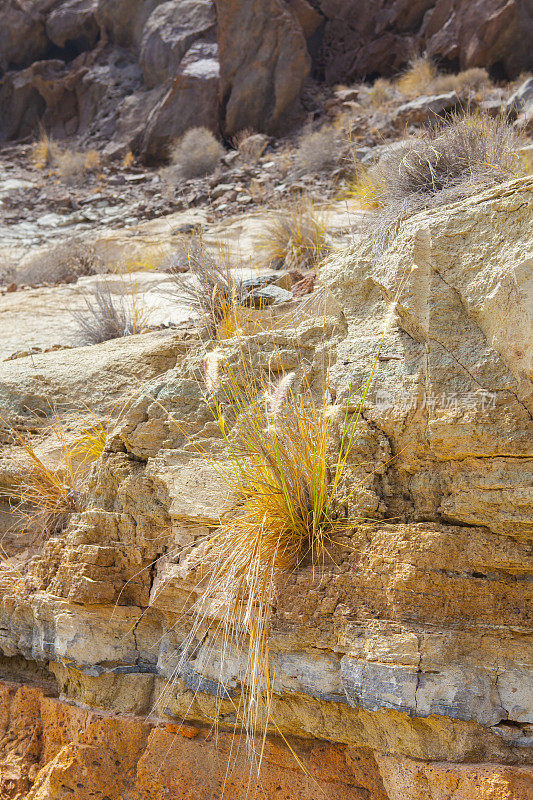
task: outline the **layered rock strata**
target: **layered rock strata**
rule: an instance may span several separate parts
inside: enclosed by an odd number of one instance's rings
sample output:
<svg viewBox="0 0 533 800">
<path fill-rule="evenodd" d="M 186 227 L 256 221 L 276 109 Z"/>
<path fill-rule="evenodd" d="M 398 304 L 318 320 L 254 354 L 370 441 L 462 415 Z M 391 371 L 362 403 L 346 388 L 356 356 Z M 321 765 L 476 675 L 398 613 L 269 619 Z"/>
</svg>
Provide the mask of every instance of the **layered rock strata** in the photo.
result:
<svg viewBox="0 0 533 800">
<path fill-rule="evenodd" d="M 273 721 L 265 765 L 265 796 L 313 797 L 315 779 L 328 796 L 389 800 L 500 798 L 526 800 L 533 788 L 533 668 L 532 589 L 533 493 L 532 180 L 524 178 L 447 207 L 419 214 L 401 225 L 388 251 L 379 258 L 369 241 L 361 239 L 332 257 L 320 275 L 332 298 L 325 315 L 316 320 L 305 304 L 294 317 L 294 326 L 249 336 L 245 346 L 253 370 L 304 367 L 311 387 L 321 382 L 327 362 L 327 380 L 336 405 L 366 380 L 385 330 L 375 381 L 365 403 L 350 467 L 355 510 L 373 521 L 336 546 L 328 563 L 303 565 L 279 584 L 269 641 L 274 677 Z M 81 787 L 102 785 L 102 737 L 112 738 L 121 775 L 110 772 L 108 781 L 128 780 L 130 797 L 164 797 L 160 774 L 178 796 L 212 797 L 221 775 L 213 765 L 227 750 L 234 713 L 232 698 L 241 685 L 243 654 L 229 649 L 221 674 L 218 638 L 208 633 L 187 662 L 179 659 L 196 579 L 180 549 L 195 550 L 229 500 L 217 473 L 190 443 L 223 454 L 201 384 L 204 350 L 176 333 L 157 345 L 158 357 L 147 363 L 144 380 L 136 380 L 135 358 L 144 361 L 145 338 L 123 340 L 127 350 L 115 396 L 138 389 L 93 470 L 84 505 L 65 530 L 25 555 L 12 537 L 6 540 L 17 561 L 3 565 L 0 641 L 3 674 L 22 681 L 36 664 L 60 699 L 32 694 L 36 720 L 50 714 L 65 715 L 67 732 L 80 712 L 86 715 L 85 737 L 68 744 L 68 735 L 43 733 L 31 762 L 19 761 L 25 795 L 6 788 L 4 797 L 47 798 L 46 781 L 79 780 Z M 73 386 L 86 385 L 86 358 L 106 353 L 103 364 L 117 356 L 120 343 L 40 355 L 37 370 L 20 358 L 3 377 L 3 415 L 19 426 L 28 425 L 28 398 L 38 387 L 59 385 L 63 368 Z M 8 486 L 20 469 L 20 452 L 5 445 L 1 479 Z M 242 358 L 242 341 L 226 341 L 226 357 L 235 365 Z M 288 738 L 306 769 L 299 774 L 278 734 Z M 18 690 L 7 688 L 10 703 L 25 714 Z M 41 430 L 42 452 L 53 458 L 50 435 Z M 182 721 L 198 729 L 190 741 L 179 733 Z M 100 788 L 112 800 L 126 789 Z M 208 741 L 215 717 L 221 738 Z M 54 747 L 38 749 L 52 736 Z M 9 508 L 1 518 L 9 529 Z"/>
</svg>

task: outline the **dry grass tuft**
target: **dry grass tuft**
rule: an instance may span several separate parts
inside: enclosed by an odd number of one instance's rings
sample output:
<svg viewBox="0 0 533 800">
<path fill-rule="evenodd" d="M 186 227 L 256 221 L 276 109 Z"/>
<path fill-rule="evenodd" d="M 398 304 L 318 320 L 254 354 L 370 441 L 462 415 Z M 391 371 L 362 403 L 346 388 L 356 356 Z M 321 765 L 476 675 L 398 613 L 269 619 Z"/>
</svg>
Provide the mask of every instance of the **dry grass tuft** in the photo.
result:
<svg viewBox="0 0 533 800">
<path fill-rule="evenodd" d="M 81 277 L 97 274 L 105 270 L 105 263 L 89 243 L 80 239 L 74 239 L 48 250 L 42 254 L 35 255 L 16 270 L 15 281 L 20 284 L 38 284 L 47 283 L 55 285 L 75 282 Z"/>
<path fill-rule="evenodd" d="M 124 296 L 115 296 L 107 283 L 100 283 L 84 297 L 86 308 L 82 311 L 77 311 L 72 313 L 77 324 L 79 333 L 83 343 L 91 345 L 144 332 L 147 327 L 149 314 L 142 306 L 141 300 L 136 283 L 132 282 Z"/>
<path fill-rule="evenodd" d="M 446 204 L 474 193 L 481 189 L 507 180 L 521 173 L 519 154 L 520 142 L 518 135 L 504 119 L 475 114 L 453 117 L 450 122 L 443 122 L 430 131 L 426 131 L 406 141 L 404 146 L 391 152 L 369 169 L 366 179 L 375 187 L 375 201 L 382 210 L 377 215 L 375 228 L 382 245 L 387 242 L 398 221 L 421 210 Z"/>
<path fill-rule="evenodd" d="M 33 144 L 31 152 L 31 156 L 34 166 L 41 171 L 47 167 L 52 168 L 55 164 L 60 151 L 58 145 L 42 130 L 38 141 Z"/>
<path fill-rule="evenodd" d="M 222 146 L 210 130 L 204 127 L 190 128 L 185 134 L 173 147 L 171 153 L 171 163 L 176 169 L 180 177 L 186 180 L 205 176 L 212 173 L 217 167 L 224 152 Z"/>
<path fill-rule="evenodd" d="M 182 303 L 188 304 L 198 312 L 202 323 L 211 338 L 226 339 L 238 333 L 246 333 L 251 322 L 248 317 L 244 291 L 240 282 L 233 275 L 229 256 L 222 249 L 217 258 L 208 253 L 205 245 L 200 237 L 193 237 L 173 255 L 170 267 L 166 270 L 173 276 L 174 286 L 171 293 Z"/>
<path fill-rule="evenodd" d="M 366 521 L 353 510 L 352 498 L 361 485 L 353 479 L 349 462 L 356 438 L 361 409 L 373 376 L 377 358 L 366 386 L 361 388 L 361 399 L 356 401 L 351 390 L 344 406 L 329 406 L 327 388 L 317 401 L 307 382 L 293 373 L 283 374 L 273 383 L 256 375 L 245 353 L 241 353 L 236 365 L 220 350 L 206 358 L 206 385 L 210 394 L 208 402 L 223 439 L 223 462 L 198 448 L 207 461 L 219 472 L 233 500 L 233 508 L 222 516 L 218 528 L 184 559 L 184 568 L 195 571 L 199 579 L 194 591 L 198 599 L 190 610 L 178 673 L 192 658 L 198 642 L 210 634 L 217 651 L 223 687 L 226 655 L 242 652 L 238 678 L 243 688 L 240 699 L 235 702 L 236 724 L 244 727 L 250 738 L 251 771 L 260 771 L 262 749 L 253 743 L 254 734 L 266 735 L 271 713 L 273 671 L 268 645 L 270 622 L 278 584 L 307 560 L 319 565 L 327 558 L 331 546 L 342 544 L 347 533 Z"/>
<path fill-rule="evenodd" d="M 83 464 L 76 464 L 72 449 L 68 444 L 65 430 L 61 422 L 55 420 L 50 427 L 50 433 L 56 437 L 60 448 L 61 456 L 60 465 L 55 468 L 48 465 L 37 453 L 31 439 L 1 420 L 7 427 L 13 441 L 21 447 L 27 456 L 28 464 L 24 476 L 4 494 L 10 499 L 18 498 L 18 503 L 15 510 L 21 522 L 21 532 L 37 531 L 42 538 L 55 534 L 64 528 L 72 513 L 80 510 L 80 495 L 82 482 Z"/>
<path fill-rule="evenodd" d="M 312 173 L 317 173 L 333 169 L 338 165 L 340 154 L 340 138 L 334 127 L 324 126 L 319 130 L 305 134 L 301 138 L 294 160 L 296 174 L 301 175 Z"/>
<path fill-rule="evenodd" d="M 359 101 L 365 107 L 369 107 L 373 109 L 379 108 L 397 97 L 397 92 L 393 84 L 389 81 L 380 77 L 370 86 L 362 86 L 359 95 Z"/>
<path fill-rule="evenodd" d="M 82 182 L 85 176 L 89 173 L 97 172 L 101 166 L 101 161 L 99 153 L 95 150 L 91 150 L 87 152 L 76 151 L 67 149 L 59 152 L 55 159 L 55 166 L 60 180 L 69 185 L 74 186 Z"/>
<path fill-rule="evenodd" d="M 258 247 L 265 265 L 274 269 L 297 269 L 304 270 L 316 268 L 330 250 L 326 241 L 327 223 L 325 214 L 314 205 L 310 199 L 300 198 L 291 204 L 272 213 L 258 242 Z"/>
<path fill-rule="evenodd" d="M 400 78 L 397 83 L 398 89 L 406 96 L 411 98 L 426 94 L 432 82 L 437 75 L 437 69 L 431 60 L 425 57 L 419 57 L 412 60 L 408 68 Z"/>
<path fill-rule="evenodd" d="M 425 57 L 413 59 L 409 68 L 397 81 L 397 87 L 404 96 L 411 99 L 423 95 L 443 94 L 454 91 L 461 95 L 479 92 L 491 86 L 491 80 L 486 70 L 481 68 L 473 68 L 454 74 L 440 74 L 432 61 Z"/>
</svg>

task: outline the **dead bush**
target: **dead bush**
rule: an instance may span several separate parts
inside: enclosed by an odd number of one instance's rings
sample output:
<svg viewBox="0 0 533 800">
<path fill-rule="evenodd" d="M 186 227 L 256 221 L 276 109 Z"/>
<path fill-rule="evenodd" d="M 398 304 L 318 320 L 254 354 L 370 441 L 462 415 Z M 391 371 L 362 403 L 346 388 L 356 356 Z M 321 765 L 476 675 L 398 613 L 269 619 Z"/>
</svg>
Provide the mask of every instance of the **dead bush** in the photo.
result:
<svg viewBox="0 0 533 800">
<path fill-rule="evenodd" d="M 378 211 L 376 217 L 378 231 L 387 242 L 398 221 L 416 212 L 448 203 L 474 193 L 485 187 L 505 181 L 520 173 L 519 149 L 520 141 L 516 132 L 504 119 L 474 114 L 461 117 L 456 115 L 448 122 L 443 122 L 430 131 L 426 131 L 406 141 L 403 147 L 393 150 L 368 171 L 368 180 L 372 184 Z"/>
<path fill-rule="evenodd" d="M 454 91 L 459 95 L 478 92 L 491 86 L 491 80 L 486 70 L 481 68 L 473 68 L 454 74 L 443 74 L 439 73 L 434 63 L 426 57 L 420 57 L 413 60 L 409 67 L 397 82 L 397 87 L 403 95 L 409 98 L 413 98 L 423 95 L 429 95 L 442 94 Z"/>
<path fill-rule="evenodd" d="M 108 283 L 102 282 L 84 296 L 85 310 L 72 312 L 83 344 L 95 344 L 140 333 L 147 329 L 148 313 L 141 307 L 136 286 L 133 283 L 128 292 L 121 296 L 114 295 Z"/>
<path fill-rule="evenodd" d="M 317 173 L 333 169 L 337 166 L 340 156 L 340 140 L 337 132 L 333 127 L 325 126 L 319 130 L 304 134 L 300 141 L 294 160 L 296 173 L 302 175 L 312 173 Z"/>
<path fill-rule="evenodd" d="M 221 145 L 209 129 L 202 127 L 196 127 L 188 130 L 185 134 L 173 147 L 171 151 L 171 163 L 176 170 L 178 176 L 186 180 L 211 174 L 217 167 L 224 151 Z"/>
<path fill-rule="evenodd" d="M 105 263 L 90 244 L 82 240 L 74 239 L 68 242 L 63 243 L 43 253 L 38 254 L 26 259 L 16 271 L 14 280 L 19 284 L 50 284 L 75 283 L 80 277 L 92 275 L 105 271 Z"/>
<path fill-rule="evenodd" d="M 174 253 L 166 270 L 173 276 L 173 287 L 171 291 L 178 301 L 191 307 L 197 311 L 210 337 L 215 339 L 222 330 L 225 339 L 240 327 L 241 314 L 239 309 L 243 307 L 245 293 L 239 280 L 234 278 L 231 268 L 231 263 L 227 254 L 221 251 L 218 258 L 208 253 L 205 245 L 200 237 L 192 237 Z"/>
</svg>

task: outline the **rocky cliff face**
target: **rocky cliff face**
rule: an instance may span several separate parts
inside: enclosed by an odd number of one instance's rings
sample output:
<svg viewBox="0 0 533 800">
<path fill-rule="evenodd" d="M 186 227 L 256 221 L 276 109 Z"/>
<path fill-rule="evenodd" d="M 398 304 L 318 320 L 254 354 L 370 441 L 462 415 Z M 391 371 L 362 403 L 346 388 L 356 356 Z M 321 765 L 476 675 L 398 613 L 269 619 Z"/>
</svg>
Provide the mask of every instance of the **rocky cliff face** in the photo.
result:
<svg viewBox="0 0 533 800">
<path fill-rule="evenodd" d="M 274 355 L 286 370 L 305 362 L 311 384 L 323 368 L 325 331 L 329 366 L 327 379 L 338 403 L 367 378 L 383 330 L 387 331 L 374 384 L 363 411 L 351 469 L 363 485 L 356 496 L 357 509 L 374 523 L 353 533 L 321 568 L 303 565 L 279 587 L 269 643 L 274 673 L 273 725 L 265 754 L 263 797 L 305 798 L 317 795 L 370 800 L 527 799 L 533 790 L 532 470 L 533 412 L 532 179 L 527 177 L 450 206 L 422 213 L 403 223 L 389 250 L 379 258 L 364 238 L 332 256 L 320 275 L 332 298 L 318 321 L 303 304 L 291 326 L 248 337 L 245 344 L 254 370 L 265 366 Z M 196 548 L 228 500 L 217 474 L 190 444 L 195 441 L 217 452 L 218 439 L 198 380 L 204 353 L 190 336 L 168 332 L 15 361 L 3 372 L 3 415 L 14 425 L 28 426 L 27 406 L 45 411 L 50 394 L 113 407 L 127 396 L 134 397 L 94 468 L 81 511 L 42 546 L 14 539 L 6 505 L 4 548 L 18 558 L 2 566 L 1 667 L 6 682 L 0 751 L 6 774 L 0 797 L 39 800 L 73 794 L 80 798 L 211 798 L 220 794 L 232 741 L 233 707 L 219 695 L 242 681 L 239 652 L 231 654 L 222 686 L 215 634 L 208 635 L 185 665 L 178 658 L 186 629 L 182 614 L 195 583 L 194 571 L 177 554 L 180 547 Z M 8 486 L 22 468 L 19 448 L 5 446 L 0 480 Z M 223 796 L 237 799 L 248 776 L 240 753 Z M 50 434 L 33 421 L 43 454 L 55 458 Z M 242 342 L 227 341 L 228 352 L 242 353 Z M 279 734 L 291 743 L 301 765 L 289 752 Z M 211 736 L 214 717 L 220 728 L 218 739 Z"/>
<path fill-rule="evenodd" d="M 23 4 L 15 0 L 5 0 L 0 11 L 0 141 L 34 136 L 41 124 L 59 138 L 76 135 L 84 143 L 108 144 L 107 155 L 123 155 L 129 148 L 151 159 L 164 159 L 169 142 L 196 124 L 229 136 L 245 128 L 279 134 L 303 117 L 302 94 L 309 76 L 332 83 L 392 74 L 423 49 L 447 68 L 488 67 L 497 76 L 514 77 L 531 67 L 533 19 L 529 0 L 492 0 L 485 2 L 434 0 L 368 2 L 364 0 L 201 0 L 32 0 Z"/>
</svg>

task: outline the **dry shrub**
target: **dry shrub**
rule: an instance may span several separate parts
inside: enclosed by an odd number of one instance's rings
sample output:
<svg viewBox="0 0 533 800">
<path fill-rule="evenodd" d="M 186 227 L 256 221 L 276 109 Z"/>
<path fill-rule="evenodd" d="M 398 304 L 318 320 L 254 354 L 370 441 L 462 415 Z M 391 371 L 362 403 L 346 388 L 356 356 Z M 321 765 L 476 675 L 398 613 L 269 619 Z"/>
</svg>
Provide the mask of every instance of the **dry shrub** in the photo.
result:
<svg viewBox="0 0 533 800">
<path fill-rule="evenodd" d="M 408 97 L 413 98 L 422 95 L 427 94 L 431 85 L 437 74 L 437 69 L 431 60 L 425 57 L 418 57 L 411 61 L 409 67 L 396 83 L 401 93 Z"/>
<path fill-rule="evenodd" d="M 391 82 L 383 78 L 379 78 L 370 86 L 364 86 L 360 87 L 359 97 L 359 101 L 364 107 L 379 108 L 392 100 L 396 99 L 397 95 L 395 88 Z"/>
<path fill-rule="evenodd" d="M 68 150 L 64 150 L 57 155 L 55 164 L 59 178 L 65 183 L 73 186 L 79 184 L 88 173 L 93 173 L 99 170 L 101 166 L 101 161 L 99 153 L 95 150 L 91 150 L 87 152 Z"/>
<path fill-rule="evenodd" d="M 49 433 L 57 439 L 61 454 L 60 464 L 56 467 L 49 466 L 38 454 L 29 436 L 25 436 L 3 420 L 14 442 L 22 448 L 27 458 L 27 466 L 22 477 L 3 493 L 6 498 L 19 500 L 14 510 L 20 522 L 21 532 L 35 531 L 43 538 L 55 534 L 65 527 L 72 513 L 80 510 L 80 496 L 84 464 L 75 462 L 72 450 L 67 441 L 66 432 L 61 422 L 55 418 L 49 429 Z"/>
<path fill-rule="evenodd" d="M 81 277 L 96 274 L 105 271 L 105 265 L 102 259 L 88 242 L 78 239 L 73 239 L 68 242 L 57 246 L 41 254 L 33 256 L 17 269 L 15 279 L 18 284 L 40 284 L 45 283 L 54 284 L 71 283 L 75 282 Z"/>
<path fill-rule="evenodd" d="M 32 160 L 36 168 L 41 170 L 47 167 L 51 167 L 55 165 L 58 156 L 60 152 L 58 145 L 42 130 L 38 141 L 32 146 L 31 155 Z"/>
<path fill-rule="evenodd" d="M 324 212 L 320 211 L 309 199 L 301 198 L 289 205 L 273 212 L 258 242 L 258 247 L 265 265 L 274 269 L 284 268 L 305 270 L 316 268 L 326 255 L 329 249 L 326 239 L 327 224 Z"/>
<path fill-rule="evenodd" d="M 407 140 L 404 146 L 389 153 L 368 171 L 367 179 L 376 187 L 376 201 L 382 209 L 376 217 L 378 231 L 386 240 L 398 221 L 416 212 L 448 203 L 474 193 L 485 187 L 505 181 L 521 173 L 519 156 L 520 140 L 513 128 L 502 118 L 494 118 L 484 115 L 455 115 L 450 122 L 442 122 L 434 129 Z"/>
<path fill-rule="evenodd" d="M 78 330 L 83 343 L 92 345 L 119 338 L 144 332 L 148 323 L 148 312 L 143 308 L 137 285 L 133 281 L 124 295 L 117 296 L 113 294 L 108 284 L 104 282 L 99 284 L 90 292 L 86 293 L 84 300 L 86 306 L 84 310 L 71 312 L 77 324 Z"/>
<path fill-rule="evenodd" d="M 481 68 L 472 68 L 456 74 L 440 74 L 432 61 L 425 57 L 413 59 L 408 69 L 400 78 L 397 83 L 398 88 L 403 95 L 409 98 L 413 98 L 423 95 L 445 94 L 454 91 L 459 94 L 472 93 L 478 92 L 491 86 L 491 80 L 486 70 Z"/>
<path fill-rule="evenodd" d="M 470 93 L 476 93 L 488 88 L 492 85 L 491 80 L 486 70 L 481 68 L 472 68 L 456 74 L 438 74 L 431 83 L 429 89 L 432 94 L 440 94 L 454 91 L 459 94 Z"/>
<path fill-rule="evenodd" d="M 301 138 L 294 160 L 296 173 L 301 175 L 321 172 L 333 169 L 337 166 L 340 156 L 340 140 L 337 131 L 332 126 L 325 126 L 319 130 L 305 134 Z"/>
<path fill-rule="evenodd" d="M 245 294 L 240 281 L 233 276 L 230 259 L 222 249 L 217 258 L 208 253 L 204 241 L 199 237 L 192 237 L 174 253 L 167 271 L 173 276 L 172 294 L 178 301 L 191 307 L 199 314 L 201 322 L 211 338 L 225 339 L 247 329 L 247 320 Z"/>
<path fill-rule="evenodd" d="M 205 176 L 214 172 L 224 151 L 221 145 L 211 131 L 204 127 L 196 127 L 188 130 L 185 134 L 173 147 L 171 151 L 171 162 L 180 177 L 186 180 Z"/>
</svg>

